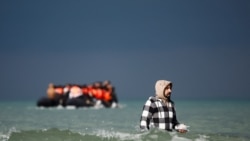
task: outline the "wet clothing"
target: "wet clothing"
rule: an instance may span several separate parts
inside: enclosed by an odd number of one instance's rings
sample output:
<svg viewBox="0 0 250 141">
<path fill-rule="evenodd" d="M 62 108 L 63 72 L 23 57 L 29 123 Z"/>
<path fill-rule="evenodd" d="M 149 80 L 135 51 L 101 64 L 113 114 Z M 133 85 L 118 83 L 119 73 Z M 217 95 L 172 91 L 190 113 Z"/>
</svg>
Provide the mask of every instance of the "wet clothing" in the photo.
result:
<svg viewBox="0 0 250 141">
<path fill-rule="evenodd" d="M 172 88 L 172 84 L 170 81 L 164 80 L 158 80 L 155 85 L 155 90 L 156 96 L 149 97 L 149 99 L 148 99 L 143 107 L 143 110 L 140 121 L 140 128 L 143 129 L 157 128 L 166 130 L 171 131 L 175 128 L 175 126 L 179 124 L 178 120 L 177 122 L 176 114 L 173 101 L 170 100 L 170 95 L 169 97 L 164 94 L 166 88 L 169 86 Z"/>
<path fill-rule="evenodd" d="M 157 128 L 166 130 L 171 131 L 172 131 L 177 124 L 179 124 L 178 120 L 177 122 L 176 114 L 174 106 L 174 104 L 171 100 L 171 102 L 164 103 L 163 100 L 160 99 L 156 97 L 149 97 L 149 98 L 146 102 L 143 108 L 143 111 L 141 117 L 140 124 L 140 128 L 143 129 Z"/>
</svg>

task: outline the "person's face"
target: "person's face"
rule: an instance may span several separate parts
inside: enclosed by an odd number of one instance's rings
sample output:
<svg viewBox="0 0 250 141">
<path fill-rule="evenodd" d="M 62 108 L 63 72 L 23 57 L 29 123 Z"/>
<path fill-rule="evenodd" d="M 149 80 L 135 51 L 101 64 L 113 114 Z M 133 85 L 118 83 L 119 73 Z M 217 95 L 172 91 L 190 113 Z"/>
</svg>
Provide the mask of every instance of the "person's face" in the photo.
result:
<svg viewBox="0 0 250 141">
<path fill-rule="evenodd" d="M 172 89 L 170 85 L 169 85 L 165 88 L 164 95 L 166 97 L 170 97 L 171 95 L 171 93 Z"/>
</svg>

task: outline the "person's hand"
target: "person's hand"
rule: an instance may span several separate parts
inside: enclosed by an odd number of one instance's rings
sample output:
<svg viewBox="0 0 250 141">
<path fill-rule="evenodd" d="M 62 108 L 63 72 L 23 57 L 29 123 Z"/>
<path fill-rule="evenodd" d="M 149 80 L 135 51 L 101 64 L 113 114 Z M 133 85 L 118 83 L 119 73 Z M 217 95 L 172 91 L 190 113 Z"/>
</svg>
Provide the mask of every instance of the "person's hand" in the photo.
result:
<svg viewBox="0 0 250 141">
<path fill-rule="evenodd" d="M 187 131 L 188 130 L 180 129 L 177 131 L 181 133 L 186 133 Z"/>
<path fill-rule="evenodd" d="M 179 124 L 175 126 L 175 128 L 178 132 L 183 133 L 185 133 L 189 130 L 186 128 L 190 127 L 185 125 L 185 124 Z"/>
</svg>

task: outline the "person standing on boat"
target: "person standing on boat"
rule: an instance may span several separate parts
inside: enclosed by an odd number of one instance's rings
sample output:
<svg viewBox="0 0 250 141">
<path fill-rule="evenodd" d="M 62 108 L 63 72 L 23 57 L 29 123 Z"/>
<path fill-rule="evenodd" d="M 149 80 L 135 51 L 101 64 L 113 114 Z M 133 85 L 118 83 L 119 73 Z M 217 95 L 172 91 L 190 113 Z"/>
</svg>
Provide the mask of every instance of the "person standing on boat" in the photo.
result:
<svg viewBox="0 0 250 141">
<path fill-rule="evenodd" d="M 177 131 L 183 133 L 187 132 L 187 126 L 184 125 L 179 123 L 176 116 L 176 112 L 174 107 L 174 103 L 171 99 L 172 86 L 173 86 L 172 82 L 165 80 L 158 80 L 155 85 L 155 89 L 156 95 L 154 96 L 149 97 L 149 99 L 148 99 L 143 107 L 143 109 L 140 121 L 140 128 L 143 130 L 148 130 L 151 128 L 156 128 L 165 130 L 170 131 L 176 130 Z"/>
</svg>

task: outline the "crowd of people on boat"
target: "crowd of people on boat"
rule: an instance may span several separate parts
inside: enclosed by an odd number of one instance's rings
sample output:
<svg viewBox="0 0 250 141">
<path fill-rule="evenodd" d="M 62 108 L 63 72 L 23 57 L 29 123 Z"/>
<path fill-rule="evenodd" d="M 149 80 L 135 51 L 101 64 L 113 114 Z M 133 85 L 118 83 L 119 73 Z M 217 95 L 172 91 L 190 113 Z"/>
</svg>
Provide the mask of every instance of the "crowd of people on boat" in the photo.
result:
<svg viewBox="0 0 250 141">
<path fill-rule="evenodd" d="M 77 84 L 55 85 L 52 83 L 49 84 L 47 90 L 47 96 L 45 97 L 40 98 L 37 102 L 37 106 L 40 107 L 54 107 L 61 106 L 65 107 L 72 106 L 77 108 L 82 107 L 100 107 L 113 108 L 118 107 L 118 99 L 114 87 L 109 80 L 104 80 L 106 81 L 99 81 L 89 84 L 85 84 L 81 85 Z"/>
</svg>

